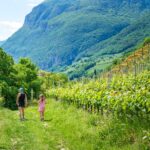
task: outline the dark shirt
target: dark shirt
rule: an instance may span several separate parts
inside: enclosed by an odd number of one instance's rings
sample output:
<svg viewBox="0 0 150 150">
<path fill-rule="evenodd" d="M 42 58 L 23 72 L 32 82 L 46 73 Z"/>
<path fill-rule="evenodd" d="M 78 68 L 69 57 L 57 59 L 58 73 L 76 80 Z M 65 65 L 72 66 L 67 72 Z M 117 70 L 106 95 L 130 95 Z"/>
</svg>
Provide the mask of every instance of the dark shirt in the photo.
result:
<svg viewBox="0 0 150 150">
<path fill-rule="evenodd" d="M 24 107 L 25 105 L 25 94 L 23 93 L 21 93 L 19 97 L 19 98 L 18 102 L 20 107 Z"/>
</svg>

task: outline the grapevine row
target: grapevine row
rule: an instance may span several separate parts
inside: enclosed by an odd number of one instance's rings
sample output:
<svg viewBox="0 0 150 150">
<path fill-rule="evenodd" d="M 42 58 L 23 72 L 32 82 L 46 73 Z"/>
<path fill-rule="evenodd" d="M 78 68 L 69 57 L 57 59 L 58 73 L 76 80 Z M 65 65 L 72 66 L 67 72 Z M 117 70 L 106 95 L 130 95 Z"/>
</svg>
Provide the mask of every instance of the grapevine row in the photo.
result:
<svg viewBox="0 0 150 150">
<path fill-rule="evenodd" d="M 91 82 L 85 84 L 77 82 L 78 83 L 71 85 L 69 83 L 67 87 L 59 87 L 51 89 L 48 91 L 48 95 L 65 102 L 76 105 L 78 107 L 84 108 L 85 109 L 91 112 L 104 113 L 111 113 L 119 115 L 128 114 L 132 115 L 145 116 L 150 114 L 150 71 L 146 71 L 142 73 L 137 75 L 136 80 L 134 75 L 114 76 L 109 82 L 107 78 L 105 78 L 94 81 L 89 81 Z"/>
</svg>

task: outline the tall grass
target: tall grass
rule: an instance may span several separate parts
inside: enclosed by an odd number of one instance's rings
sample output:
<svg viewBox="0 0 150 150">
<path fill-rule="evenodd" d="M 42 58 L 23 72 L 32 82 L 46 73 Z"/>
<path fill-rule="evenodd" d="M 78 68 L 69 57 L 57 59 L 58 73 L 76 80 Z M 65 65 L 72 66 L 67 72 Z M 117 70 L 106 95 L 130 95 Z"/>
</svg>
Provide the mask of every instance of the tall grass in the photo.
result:
<svg viewBox="0 0 150 150">
<path fill-rule="evenodd" d="M 132 149 L 135 150 L 148 150 L 150 147 L 148 138 L 148 134 L 150 130 L 147 120 L 138 120 L 138 118 L 127 119 L 121 118 L 118 119 L 111 116 L 99 116 L 95 114 L 90 114 L 80 109 L 78 109 L 73 106 L 69 106 L 65 104 L 51 100 L 47 100 L 46 110 L 45 115 L 45 121 L 43 122 L 40 121 L 38 112 L 37 111 L 37 106 L 31 106 L 26 109 L 26 116 L 27 120 L 23 122 L 19 122 L 18 112 L 5 109 L 1 107 L 0 110 L 0 149 L 17 150 L 66 150 L 128 150 Z"/>
</svg>

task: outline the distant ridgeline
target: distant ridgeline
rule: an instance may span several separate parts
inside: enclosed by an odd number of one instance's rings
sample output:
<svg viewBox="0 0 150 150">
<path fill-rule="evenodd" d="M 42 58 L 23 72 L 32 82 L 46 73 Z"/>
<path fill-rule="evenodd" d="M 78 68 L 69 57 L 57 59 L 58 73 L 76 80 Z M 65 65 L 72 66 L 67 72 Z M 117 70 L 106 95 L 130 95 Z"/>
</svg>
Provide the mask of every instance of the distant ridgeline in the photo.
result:
<svg viewBox="0 0 150 150">
<path fill-rule="evenodd" d="M 20 29 L 5 42 L 2 47 L 17 60 L 21 56 L 30 58 L 42 69 L 50 71 L 63 72 L 69 74 L 70 78 L 79 77 L 83 75 L 88 76 L 92 76 L 95 69 L 99 72 L 103 71 L 106 68 L 113 62 L 114 57 L 117 58 L 124 52 L 133 50 L 137 44 L 142 42 L 144 38 L 150 36 L 150 23 L 149 19 L 150 13 L 150 0 L 86 0 L 47 0 L 33 9 L 31 13 L 26 16 L 23 27 Z"/>
</svg>

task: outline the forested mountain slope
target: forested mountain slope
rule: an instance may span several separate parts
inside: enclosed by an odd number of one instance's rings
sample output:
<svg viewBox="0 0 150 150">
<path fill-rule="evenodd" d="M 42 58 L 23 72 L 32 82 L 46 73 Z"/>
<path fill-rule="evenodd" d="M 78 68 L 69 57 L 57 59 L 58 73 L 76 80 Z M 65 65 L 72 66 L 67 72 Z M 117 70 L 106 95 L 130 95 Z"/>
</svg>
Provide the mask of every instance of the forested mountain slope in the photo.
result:
<svg viewBox="0 0 150 150">
<path fill-rule="evenodd" d="M 31 13 L 26 16 L 24 24 L 22 28 L 16 32 L 13 36 L 8 39 L 2 47 L 9 53 L 17 60 L 20 57 L 29 57 L 40 66 L 40 68 L 51 71 L 63 71 L 67 70 L 66 67 L 71 65 L 84 58 L 84 57 L 88 58 L 88 62 L 96 62 L 100 61 L 100 56 L 107 54 L 111 55 L 133 49 L 137 43 L 141 42 L 146 37 L 150 35 L 150 23 L 149 19 L 150 13 L 150 1 L 148 0 L 102 0 L 47 0 L 39 5 L 33 9 Z"/>
</svg>

